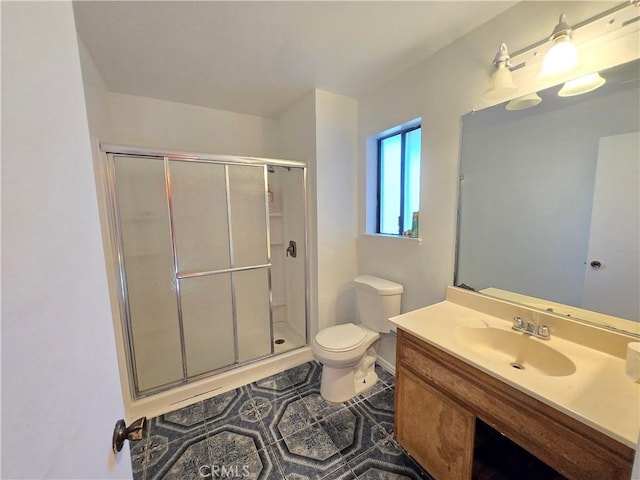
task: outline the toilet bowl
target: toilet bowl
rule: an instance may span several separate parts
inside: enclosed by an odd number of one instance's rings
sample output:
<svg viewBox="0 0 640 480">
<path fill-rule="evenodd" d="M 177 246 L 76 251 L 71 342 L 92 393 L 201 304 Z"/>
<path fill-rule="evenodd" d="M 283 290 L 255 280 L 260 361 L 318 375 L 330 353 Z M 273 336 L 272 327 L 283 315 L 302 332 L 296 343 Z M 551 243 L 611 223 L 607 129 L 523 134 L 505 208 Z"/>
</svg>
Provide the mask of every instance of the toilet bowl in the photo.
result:
<svg viewBox="0 0 640 480">
<path fill-rule="evenodd" d="M 337 325 L 322 330 L 313 338 L 312 351 L 316 359 L 323 365 L 321 385 L 321 396 L 327 400 L 334 402 L 344 402 L 373 386 L 377 382 L 378 378 L 374 370 L 380 333 L 388 333 L 390 326 L 388 319 L 400 313 L 400 301 L 403 287 L 397 283 L 376 277 L 366 275 L 355 278 L 359 317 L 361 324 L 348 323 Z"/>
<path fill-rule="evenodd" d="M 327 400 L 334 402 L 341 402 L 346 401 L 375 384 L 378 379 L 374 369 L 380 335 L 364 326 L 349 323 L 330 327 L 319 332 L 314 339 L 312 345 L 312 351 L 316 359 L 323 364 L 321 387 L 321 396 Z"/>
</svg>

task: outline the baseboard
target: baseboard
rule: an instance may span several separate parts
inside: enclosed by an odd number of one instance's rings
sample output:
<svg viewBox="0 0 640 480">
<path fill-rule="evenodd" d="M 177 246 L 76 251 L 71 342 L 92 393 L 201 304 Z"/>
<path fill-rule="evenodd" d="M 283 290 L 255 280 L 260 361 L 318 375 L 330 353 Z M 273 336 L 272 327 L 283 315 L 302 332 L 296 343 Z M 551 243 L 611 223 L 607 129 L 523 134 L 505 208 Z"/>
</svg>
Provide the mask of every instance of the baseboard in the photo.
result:
<svg viewBox="0 0 640 480">
<path fill-rule="evenodd" d="M 385 370 L 390 373 L 394 375 L 395 375 L 395 366 L 381 357 L 378 357 L 376 361 L 377 364 Z"/>
</svg>

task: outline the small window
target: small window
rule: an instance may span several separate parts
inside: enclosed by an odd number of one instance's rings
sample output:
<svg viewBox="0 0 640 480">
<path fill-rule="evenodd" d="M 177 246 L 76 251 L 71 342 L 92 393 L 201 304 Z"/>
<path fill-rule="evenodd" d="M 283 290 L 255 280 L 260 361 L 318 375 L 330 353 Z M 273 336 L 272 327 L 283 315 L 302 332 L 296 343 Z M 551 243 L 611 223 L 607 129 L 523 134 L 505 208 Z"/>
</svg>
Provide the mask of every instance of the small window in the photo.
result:
<svg viewBox="0 0 640 480">
<path fill-rule="evenodd" d="M 400 235 L 418 237 L 417 217 L 419 208 L 420 186 L 421 127 L 416 125 L 377 139 L 378 164 L 377 221 L 377 234 Z"/>
</svg>

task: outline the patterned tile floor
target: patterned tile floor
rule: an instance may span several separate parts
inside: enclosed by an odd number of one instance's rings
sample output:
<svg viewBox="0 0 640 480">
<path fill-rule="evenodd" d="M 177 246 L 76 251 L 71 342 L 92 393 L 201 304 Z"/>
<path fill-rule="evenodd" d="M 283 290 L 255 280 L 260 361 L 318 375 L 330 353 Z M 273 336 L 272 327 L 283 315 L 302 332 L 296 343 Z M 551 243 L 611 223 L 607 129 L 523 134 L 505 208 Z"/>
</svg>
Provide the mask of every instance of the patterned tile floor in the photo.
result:
<svg viewBox="0 0 640 480">
<path fill-rule="evenodd" d="M 148 420 L 143 440 L 130 443 L 134 480 L 171 479 L 203 479 L 338 480 L 366 479 L 370 480 L 431 479 L 398 445 L 393 436 L 394 395 L 394 377 L 376 366 L 380 381 L 368 391 L 345 403 L 329 403 L 320 396 L 321 364 L 311 362 L 170 413 Z"/>
</svg>

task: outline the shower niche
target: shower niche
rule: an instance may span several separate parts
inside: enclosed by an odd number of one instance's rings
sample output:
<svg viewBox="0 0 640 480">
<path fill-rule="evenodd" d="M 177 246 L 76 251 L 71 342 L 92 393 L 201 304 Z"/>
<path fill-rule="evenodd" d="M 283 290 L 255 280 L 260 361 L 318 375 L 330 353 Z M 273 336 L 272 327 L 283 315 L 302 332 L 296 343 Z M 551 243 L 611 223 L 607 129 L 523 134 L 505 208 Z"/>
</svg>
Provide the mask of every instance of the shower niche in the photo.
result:
<svg viewBox="0 0 640 480">
<path fill-rule="evenodd" d="M 307 307 L 305 194 L 306 168 L 303 163 L 279 160 L 164 152 L 160 154 L 131 148 L 102 146 L 106 153 L 110 201 L 110 227 L 117 263 L 119 297 L 129 375 L 133 398 L 145 397 L 252 362 L 305 346 L 307 342 Z M 286 249 L 292 241 L 296 246 L 296 256 Z"/>
</svg>

